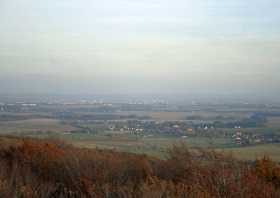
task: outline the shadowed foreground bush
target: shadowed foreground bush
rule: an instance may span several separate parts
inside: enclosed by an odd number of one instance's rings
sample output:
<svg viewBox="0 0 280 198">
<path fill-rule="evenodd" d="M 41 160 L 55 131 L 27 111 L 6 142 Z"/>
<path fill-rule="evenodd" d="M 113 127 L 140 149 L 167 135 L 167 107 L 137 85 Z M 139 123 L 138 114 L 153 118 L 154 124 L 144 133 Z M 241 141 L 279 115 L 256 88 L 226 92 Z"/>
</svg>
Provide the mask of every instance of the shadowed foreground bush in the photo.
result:
<svg viewBox="0 0 280 198">
<path fill-rule="evenodd" d="M 139 197 L 150 198 L 180 197 L 193 198 L 237 198 L 248 197 L 253 198 L 280 197 L 279 187 L 280 183 L 280 167 L 267 158 L 256 161 L 255 166 L 240 162 L 228 156 L 213 152 L 200 151 L 190 152 L 185 145 L 176 146 L 169 151 L 169 157 L 165 160 L 139 155 L 103 150 L 75 148 L 60 142 L 26 139 L 22 139 L 9 144 L 0 141 L 0 197 L 6 198 L 13 197 L 27 198 L 68 197 L 76 197 L 135 198 Z"/>
</svg>

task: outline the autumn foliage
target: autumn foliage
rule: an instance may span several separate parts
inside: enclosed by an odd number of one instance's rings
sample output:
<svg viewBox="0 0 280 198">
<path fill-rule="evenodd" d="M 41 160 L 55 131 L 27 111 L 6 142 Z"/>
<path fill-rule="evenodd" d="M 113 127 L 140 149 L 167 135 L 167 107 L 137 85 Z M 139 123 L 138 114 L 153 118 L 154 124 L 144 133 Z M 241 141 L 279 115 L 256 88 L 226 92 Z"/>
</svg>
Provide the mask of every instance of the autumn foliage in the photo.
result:
<svg viewBox="0 0 280 198">
<path fill-rule="evenodd" d="M 211 151 L 198 150 L 190 152 L 185 145 L 174 146 L 170 151 L 166 160 L 162 160 L 146 156 L 106 150 L 75 148 L 62 142 L 30 139 L 17 139 L 10 143 L 0 141 L 0 197 L 12 197 L 29 198 L 66 197 L 73 198 L 77 197 L 134 198 L 142 197 L 147 198 L 166 198 L 170 197 L 203 198 L 253 198 L 280 197 L 280 166 L 266 157 L 257 161 L 253 164 L 238 161 L 232 157 Z"/>
</svg>

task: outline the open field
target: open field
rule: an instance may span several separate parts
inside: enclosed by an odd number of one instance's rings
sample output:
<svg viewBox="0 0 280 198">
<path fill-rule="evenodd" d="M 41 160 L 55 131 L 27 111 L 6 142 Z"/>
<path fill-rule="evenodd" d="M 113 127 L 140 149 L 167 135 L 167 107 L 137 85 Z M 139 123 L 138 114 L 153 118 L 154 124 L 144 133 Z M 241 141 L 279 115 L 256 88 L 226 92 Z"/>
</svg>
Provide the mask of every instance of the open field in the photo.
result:
<svg viewBox="0 0 280 198">
<path fill-rule="evenodd" d="M 186 143 L 191 148 L 223 148 L 227 147 L 233 143 L 229 139 L 221 138 L 208 138 L 196 137 L 184 138 L 164 136 L 148 136 L 140 137 L 129 135 L 105 136 L 101 135 L 81 134 L 72 134 L 63 137 L 65 140 L 78 147 L 94 148 L 113 149 L 126 152 L 139 153 L 143 153 L 154 156 L 165 157 L 166 151 L 174 145 L 178 145 L 180 143 Z"/>
<path fill-rule="evenodd" d="M 236 118 L 243 118 L 248 117 L 248 113 L 244 112 L 216 112 L 196 111 L 182 112 L 162 111 L 157 112 L 155 111 L 150 112 L 146 111 L 129 111 L 127 112 L 121 112 L 122 114 L 127 115 L 132 114 L 138 116 L 146 116 L 150 117 L 155 120 L 161 121 L 162 120 L 185 120 L 189 117 L 199 117 L 203 120 L 214 120 L 219 116 L 229 117 Z"/>
<path fill-rule="evenodd" d="M 119 112 L 100 113 L 96 112 L 76 112 L 78 116 L 79 115 L 116 115 L 129 116 L 133 115 L 139 117 L 148 117 L 153 120 L 160 121 L 168 121 L 185 120 L 189 118 L 187 117 L 194 117 L 198 118 L 202 120 L 216 120 L 218 116 L 219 117 L 229 118 L 234 119 L 240 119 L 245 118 L 249 116 L 249 112 L 226 112 L 196 111 L 187 111 L 183 112 L 179 111 L 123 111 Z"/>
<path fill-rule="evenodd" d="M 75 128 L 69 125 L 62 124 L 59 120 L 51 119 L 30 119 L 26 120 L 14 121 L 0 122 L 0 133 L 3 134 L 17 133 L 32 132 L 46 132 L 50 131 L 55 132 L 65 132 L 73 130 L 75 130 Z"/>
<path fill-rule="evenodd" d="M 269 117 L 267 118 L 267 122 L 266 126 L 269 127 L 276 128 L 280 128 L 280 117 Z"/>
<path fill-rule="evenodd" d="M 236 158 L 244 160 L 254 160 L 258 158 L 260 158 L 264 156 L 269 156 L 272 160 L 280 162 L 280 154 L 279 156 L 280 150 L 280 144 L 265 144 L 261 145 L 251 146 L 246 147 L 232 148 L 227 148 L 223 149 L 224 152 L 228 152 L 233 154 Z M 222 149 L 217 149 L 220 150 Z"/>
<path fill-rule="evenodd" d="M 88 134 L 81 135 L 77 134 L 66 138 L 70 143 L 78 147 L 95 148 L 111 149 L 120 151 L 136 153 L 143 153 L 164 158 L 166 155 L 166 151 L 174 145 L 177 145 L 182 142 L 187 144 L 191 148 L 196 148 L 213 149 L 227 153 L 231 154 L 235 157 L 242 160 L 254 160 L 262 157 L 265 155 L 269 156 L 276 161 L 280 161 L 280 144 L 264 144 L 252 146 L 240 147 L 236 147 L 231 140 L 224 138 L 212 138 L 194 137 L 183 139 L 184 138 L 166 137 L 154 137 L 138 138 L 134 136 L 126 136 L 126 135 L 110 137 L 104 136 L 96 136 Z"/>
<path fill-rule="evenodd" d="M 173 141 L 164 140 L 150 141 L 132 141 L 128 142 L 124 141 L 114 141 L 110 142 L 105 140 L 106 141 L 83 141 L 75 141 L 71 143 L 77 147 L 96 148 L 111 149 L 126 152 L 138 153 L 142 153 L 163 158 L 166 156 L 166 151 L 173 146 L 181 142 L 181 141 L 177 140 Z M 269 156 L 272 160 L 280 162 L 280 155 L 279 157 L 280 149 L 280 144 L 264 144 L 266 145 L 261 145 L 246 147 L 232 148 L 214 149 L 218 151 L 222 151 L 226 153 L 231 154 L 238 159 L 245 160 L 251 160 L 253 161 L 264 156 Z M 189 148 L 192 148 L 191 144 Z M 203 147 L 206 148 L 208 147 Z"/>
</svg>

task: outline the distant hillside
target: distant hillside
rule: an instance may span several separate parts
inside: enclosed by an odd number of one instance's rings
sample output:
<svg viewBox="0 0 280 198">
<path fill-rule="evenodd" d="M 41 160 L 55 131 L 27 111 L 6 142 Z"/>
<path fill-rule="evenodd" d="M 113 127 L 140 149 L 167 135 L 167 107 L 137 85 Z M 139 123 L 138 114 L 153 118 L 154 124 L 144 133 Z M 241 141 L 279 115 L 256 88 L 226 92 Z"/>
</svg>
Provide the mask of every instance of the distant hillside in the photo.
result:
<svg viewBox="0 0 280 198">
<path fill-rule="evenodd" d="M 72 198 L 81 197 L 130 198 L 161 198 L 196 197 L 209 198 L 229 198 L 252 197 L 257 198 L 280 197 L 280 167 L 267 158 L 261 159 L 252 164 L 237 161 L 231 157 L 219 153 L 199 150 L 190 153 L 185 145 L 176 146 L 169 151 L 169 157 L 165 160 L 150 157 L 107 150 L 75 148 L 62 142 L 51 140 L 23 139 L 8 137 L 0 137 L 0 197 L 41 198 L 61 197 Z"/>
</svg>

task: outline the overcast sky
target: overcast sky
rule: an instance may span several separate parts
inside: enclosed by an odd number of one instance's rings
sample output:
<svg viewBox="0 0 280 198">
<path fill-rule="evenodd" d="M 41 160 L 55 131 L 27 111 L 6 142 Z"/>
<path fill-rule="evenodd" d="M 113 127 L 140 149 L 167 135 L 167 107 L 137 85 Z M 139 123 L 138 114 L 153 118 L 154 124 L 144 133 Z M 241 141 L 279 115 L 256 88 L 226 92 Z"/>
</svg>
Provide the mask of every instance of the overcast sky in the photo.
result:
<svg viewBox="0 0 280 198">
<path fill-rule="evenodd" d="M 216 93 L 278 93 L 280 82 L 280 0 L 274 0 L 135 0 L 0 0 L 0 92 L 31 93 L 161 93 L 211 92 Z"/>
</svg>

